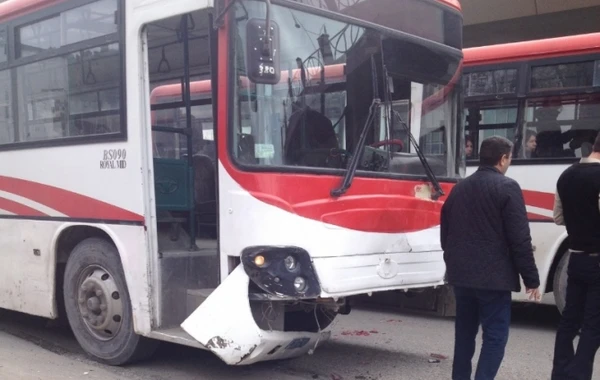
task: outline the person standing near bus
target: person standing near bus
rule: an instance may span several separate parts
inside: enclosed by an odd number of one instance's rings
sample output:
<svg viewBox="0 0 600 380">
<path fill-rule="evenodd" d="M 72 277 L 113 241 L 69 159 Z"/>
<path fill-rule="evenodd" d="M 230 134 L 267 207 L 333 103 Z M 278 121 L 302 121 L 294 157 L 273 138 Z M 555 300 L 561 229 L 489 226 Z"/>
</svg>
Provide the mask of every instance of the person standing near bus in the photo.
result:
<svg viewBox="0 0 600 380">
<path fill-rule="evenodd" d="M 563 172 L 557 182 L 554 210 L 554 220 L 557 225 L 566 225 L 570 256 L 568 267 L 566 302 L 556 336 L 553 363 L 552 380 L 588 380 L 592 378 L 595 355 L 600 345 L 600 137 L 598 133 L 590 156 L 573 165 Z M 581 332 L 576 352 L 574 351 L 573 340 L 581 328 Z"/>
<path fill-rule="evenodd" d="M 474 380 L 485 380 L 494 379 L 502 362 L 508 338 L 511 315 L 511 291 L 520 291 L 519 273 L 531 298 L 540 299 L 538 271 L 534 259 L 528 220 L 521 188 L 516 181 L 504 176 L 511 163 L 513 144 L 505 138 L 495 136 L 486 139 L 482 142 L 479 153 L 480 167 L 476 172 L 457 184 L 450 193 L 442 208 L 441 215 L 441 242 L 447 269 L 447 281 L 454 289 L 456 300 L 455 340 L 452 380 L 471 380 L 471 363 L 475 350 L 476 337 L 481 323 L 483 333 L 483 343 Z"/>
</svg>

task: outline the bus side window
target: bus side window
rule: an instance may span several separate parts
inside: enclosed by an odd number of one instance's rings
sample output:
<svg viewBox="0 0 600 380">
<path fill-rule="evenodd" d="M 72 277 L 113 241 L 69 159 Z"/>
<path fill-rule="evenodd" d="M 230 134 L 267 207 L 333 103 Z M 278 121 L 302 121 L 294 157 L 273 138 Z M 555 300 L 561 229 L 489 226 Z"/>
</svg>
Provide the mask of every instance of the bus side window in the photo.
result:
<svg viewBox="0 0 600 380">
<path fill-rule="evenodd" d="M 465 151 L 467 154 L 467 160 L 478 158 L 479 147 L 482 141 L 486 138 L 493 136 L 502 136 L 514 142 L 516 132 L 518 108 L 516 100 L 507 100 L 505 101 L 496 101 L 480 104 L 476 106 L 468 107 L 466 111 L 466 129 L 469 133 L 469 139 L 465 139 Z M 470 157 L 469 154 L 468 144 L 472 143 L 472 151 Z"/>
<path fill-rule="evenodd" d="M 600 126 L 600 95 L 573 95 L 550 98 L 536 98 L 528 100 L 525 112 L 525 126 L 526 136 L 535 135 L 535 149 L 533 157 L 538 158 L 586 157 L 591 152 L 590 145 L 592 145 Z M 525 149 L 528 142 L 531 147 L 531 140 L 523 141 Z"/>
</svg>

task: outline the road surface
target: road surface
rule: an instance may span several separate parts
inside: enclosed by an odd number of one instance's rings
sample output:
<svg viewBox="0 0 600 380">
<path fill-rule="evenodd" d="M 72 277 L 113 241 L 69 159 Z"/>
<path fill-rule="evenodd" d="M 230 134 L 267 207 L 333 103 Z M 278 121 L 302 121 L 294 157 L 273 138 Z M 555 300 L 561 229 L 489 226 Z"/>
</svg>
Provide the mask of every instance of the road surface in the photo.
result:
<svg viewBox="0 0 600 380">
<path fill-rule="evenodd" d="M 342 316 L 334 323 L 332 340 L 317 350 L 314 355 L 286 361 L 261 363 L 247 367 L 227 367 L 209 352 L 164 343 L 152 360 L 124 368 L 108 367 L 89 360 L 82 352 L 68 329 L 50 326 L 44 320 L 0 310 L 0 379 L 100 379 L 107 380 L 126 379 L 163 380 L 234 379 L 239 378 L 273 380 L 319 379 L 324 380 L 385 380 L 450 379 L 453 341 L 453 320 L 391 311 L 355 310 L 348 316 Z M 505 358 L 497 380 L 547 380 L 550 374 L 555 327 L 558 319 L 555 309 L 550 307 L 514 308 L 513 324 Z M 594 379 L 600 380 L 600 363 L 597 363 Z"/>
</svg>

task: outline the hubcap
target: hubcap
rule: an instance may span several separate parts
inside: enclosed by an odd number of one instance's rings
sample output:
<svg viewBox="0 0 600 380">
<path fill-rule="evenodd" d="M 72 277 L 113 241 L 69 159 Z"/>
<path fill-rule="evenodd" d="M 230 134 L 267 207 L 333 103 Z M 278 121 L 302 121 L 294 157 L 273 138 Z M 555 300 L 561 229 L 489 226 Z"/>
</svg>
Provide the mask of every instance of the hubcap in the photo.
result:
<svg viewBox="0 0 600 380">
<path fill-rule="evenodd" d="M 97 338 L 104 341 L 112 339 L 118 332 L 121 328 L 123 311 L 123 306 L 119 290 L 111 274 L 106 270 L 99 266 L 94 266 L 88 268 L 83 272 L 79 282 L 78 299 L 79 310 L 84 323 L 90 332 Z"/>
</svg>

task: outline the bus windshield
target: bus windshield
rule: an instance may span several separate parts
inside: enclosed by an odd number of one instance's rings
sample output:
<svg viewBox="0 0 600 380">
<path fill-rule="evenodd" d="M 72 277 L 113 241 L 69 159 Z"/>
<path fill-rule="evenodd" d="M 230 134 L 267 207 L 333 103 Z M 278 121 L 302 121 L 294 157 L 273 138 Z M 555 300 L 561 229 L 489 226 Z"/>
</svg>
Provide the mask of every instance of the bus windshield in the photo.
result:
<svg viewBox="0 0 600 380">
<path fill-rule="evenodd" d="M 384 175 L 424 176 L 426 171 L 410 139 L 412 133 L 435 176 L 443 178 L 458 177 L 460 173 L 460 117 L 458 107 L 461 59 L 460 52 L 437 43 L 385 29 L 370 28 L 338 21 L 294 8 L 272 5 L 270 10 L 271 20 L 278 28 L 279 81 L 275 84 L 252 83 L 248 78 L 247 47 L 247 29 L 254 19 L 264 19 L 266 10 L 265 2 L 249 0 L 237 3 L 230 48 L 234 63 L 232 133 L 232 155 L 240 166 L 256 166 L 274 169 L 278 167 L 297 170 L 345 169 L 352 155 L 361 154 L 357 175 L 380 173 Z M 369 127 L 365 147 L 359 153 L 355 149 L 375 98 L 381 101 L 373 121 Z"/>
</svg>

